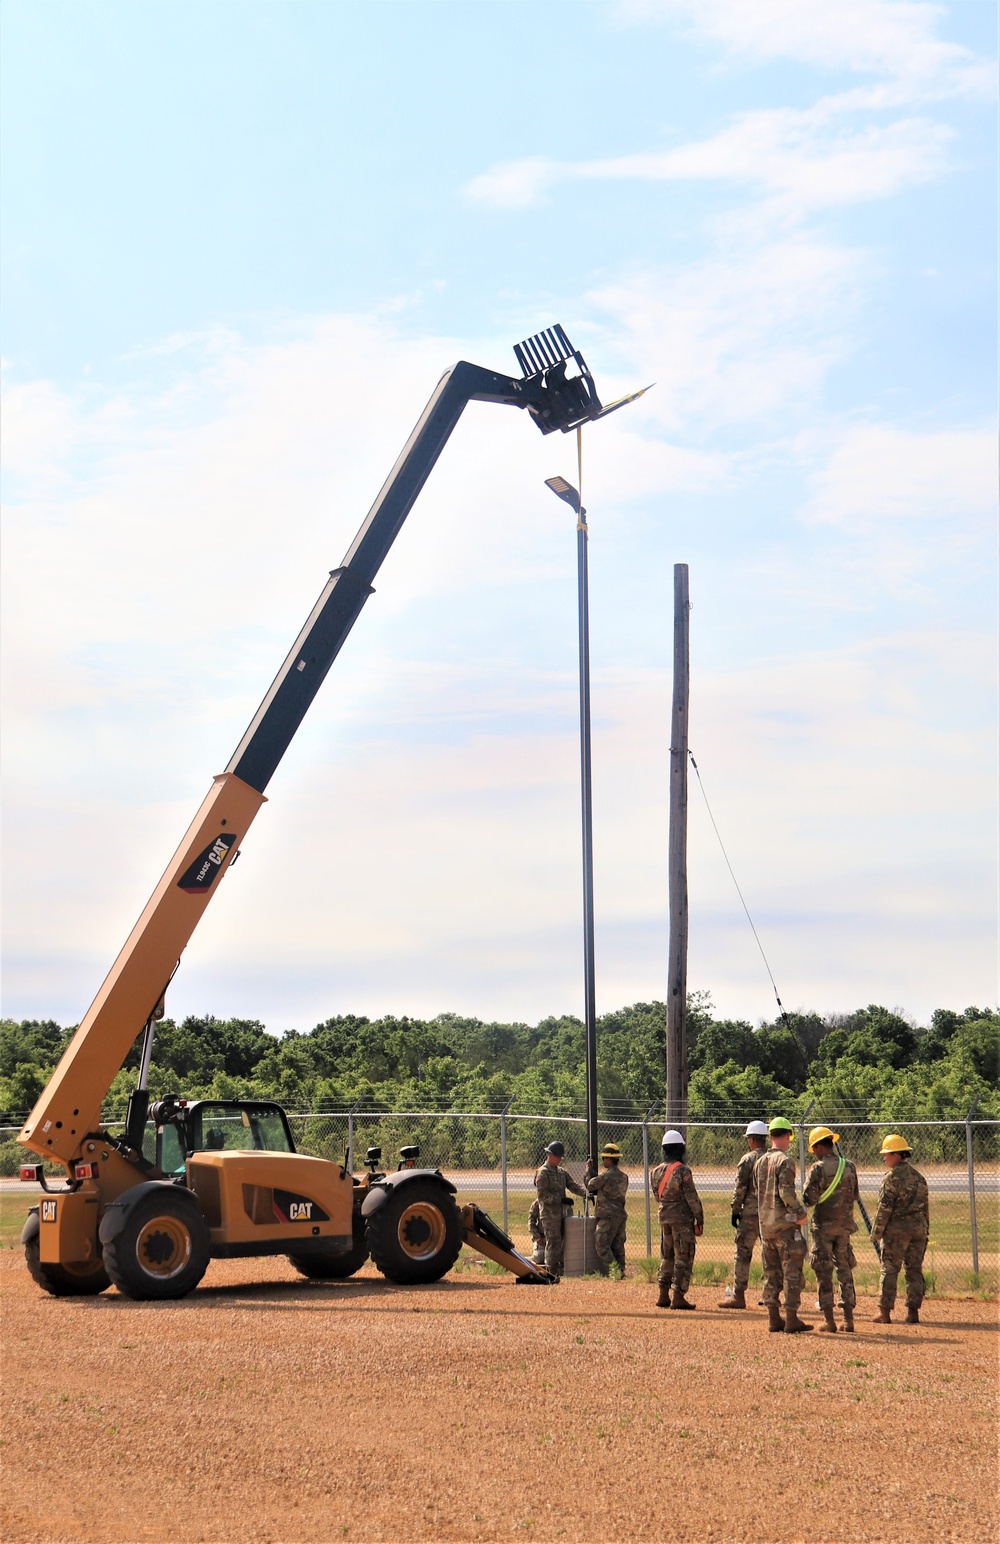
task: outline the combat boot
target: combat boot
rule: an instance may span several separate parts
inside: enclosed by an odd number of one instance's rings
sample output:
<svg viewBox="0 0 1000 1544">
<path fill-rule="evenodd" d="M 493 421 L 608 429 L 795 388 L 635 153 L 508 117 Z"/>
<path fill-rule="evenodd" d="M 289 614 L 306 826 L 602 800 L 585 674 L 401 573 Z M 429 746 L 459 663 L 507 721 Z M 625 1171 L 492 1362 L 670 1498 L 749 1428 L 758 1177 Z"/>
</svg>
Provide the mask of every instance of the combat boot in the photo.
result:
<svg viewBox="0 0 1000 1544">
<path fill-rule="evenodd" d="M 680 1310 L 695 1310 L 696 1306 L 687 1300 L 683 1292 L 675 1289 L 670 1305 L 671 1309 Z"/>
<path fill-rule="evenodd" d="M 919 1317 L 919 1312 L 917 1307 L 908 1306 L 905 1321 L 908 1324 L 917 1324 L 920 1322 Z"/>
<path fill-rule="evenodd" d="M 795 1334 L 808 1332 L 812 1332 L 813 1326 L 805 1322 L 800 1318 L 795 1310 L 786 1313 L 785 1318 L 784 1333 L 789 1334 Z"/>
<path fill-rule="evenodd" d="M 853 1307 L 847 1307 L 843 1307 L 844 1332 L 851 1333 L 855 1333 L 854 1319 L 853 1314 Z"/>
<path fill-rule="evenodd" d="M 670 1308 L 670 1284 L 662 1281 L 659 1285 L 658 1296 L 656 1304 L 657 1308 Z"/>
<path fill-rule="evenodd" d="M 873 1323 L 887 1324 L 891 1323 L 890 1310 L 885 1307 L 880 1305 L 878 1313 L 873 1318 Z"/>
<path fill-rule="evenodd" d="M 735 1289 L 731 1298 L 724 1299 L 718 1306 L 724 1309 L 746 1309 L 745 1292 L 742 1288 Z"/>
<path fill-rule="evenodd" d="M 819 1328 L 819 1332 L 834 1334 L 837 1332 L 837 1328 L 832 1307 L 822 1309 L 824 1319 L 824 1323 Z"/>
<path fill-rule="evenodd" d="M 780 1309 L 777 1305 L 768 1305 L 768 1328 L 769 1332 L 783 1332 L 784 1325 Z"/>
</svg>

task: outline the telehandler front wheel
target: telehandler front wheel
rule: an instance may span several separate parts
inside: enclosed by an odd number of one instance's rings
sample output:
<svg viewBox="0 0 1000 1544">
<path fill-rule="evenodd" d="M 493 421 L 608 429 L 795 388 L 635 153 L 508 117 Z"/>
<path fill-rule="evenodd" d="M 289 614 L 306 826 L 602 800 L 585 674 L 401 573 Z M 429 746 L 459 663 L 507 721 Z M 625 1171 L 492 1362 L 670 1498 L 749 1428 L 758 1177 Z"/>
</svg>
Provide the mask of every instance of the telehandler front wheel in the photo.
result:
<svg viewBox="0 0 1000 1544">
<path fill-rule="evenodd" d="M 431 1180 L 414 1180 L 394 1189 L 385 1203 L 368 1218 L 368 1240 L 372 1259 L 382 1274 L 397 1284 L 417 1284 L 437 1281 L 451 1269 L 459 1255 L 463 1243 L 461 1217 L 452 1195 L 443 1185 Z"/>
<path fill-rule="evenodd" d="M 300 1274 L 313 1279 L 345 1279 L 356 1273 L 369 1257 L 366 1226 L 364 1219 L 356 1215 L 353 1221 L 353 1245 L 347 1253 L 319 1253 L 289 1254 L 288 1259 Z"/>
<path fill-rule="evenodd" d="M 94 1261 L 67 1265 L 41 1261 L 39 1242 L 37 1237 L 25 1243 L 25 1261 L 30 1275 L 37 1285 L 52 1296 L 97 1295 L 110 1287 L 111 1282 L 100 1256 Z"/>
<path fill-rule="evenodd" d="M 189 1193 L 169 1187 L 157 1187 L 157 1191 L 136 1202 L 116 1236 L 104 1245 L 104 1263 L 112 1283 L 124 1294 L 135 1299 L 168 1299 L 180 1297 L 192 1291 L 203 1277 L 210 1258 L 210 1236 L 208 1226 L 195 1199 Z"/>
</svg>

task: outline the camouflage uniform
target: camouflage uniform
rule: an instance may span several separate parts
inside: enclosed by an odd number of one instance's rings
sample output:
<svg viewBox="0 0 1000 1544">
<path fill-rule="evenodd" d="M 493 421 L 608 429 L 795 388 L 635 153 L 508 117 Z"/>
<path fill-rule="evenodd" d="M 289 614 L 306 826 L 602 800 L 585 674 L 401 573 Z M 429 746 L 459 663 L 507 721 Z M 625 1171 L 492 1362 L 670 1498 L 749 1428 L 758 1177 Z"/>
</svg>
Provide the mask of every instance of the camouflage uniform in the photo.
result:
<svg viewBox="0 0 1000 1544">
<path fill-rule="evenodd" d="M 815 1207 L 811 1227 L 812 1249 L 810 1263 L 817 1277 L 820 1308 L 825 1311 L 834 1307 L 833 1273 L 836 1266 L 842 1308 L 853 1310 L 857 1304 L 852 1271 L 857 1263 L 851 1243 L 851 1235 L 857 1231 L 853 1210 L 859 1194 L 855 1165 L 846 1159 L 839 1184 L 829 1199 L 820 1202 L 820 1198 L 836 1177 L 840 1160 L 834 1152 L 817 1161 L 809 1172 L 803 1194 L 805 1205 Z"/>
<path fill-rule="evenodd" d="M 732 1215 L 738 1219 L 735 1237 L 734 1272 L 734 1287 L 737 1292 L 745 1292 L 749 1282 L 750 1269 L 755 1245 L 760 1236 L 757 1198 L 753 1183 L 756 1166 L 764 1154 L 764 1149 L 750 1149 L 742 1157 L 738 1167 L 732 1201 Z"/>
<path fill-rule="evenodd" d="M 898 1276 L 901 1266 L 905 1271 L 907 1309 L 919 1309 L 924 1296 L 923 1259 L 927 1244 L 929 1225 L 928 1187 L 925 1179 L 905 1157 L 887 1171 L 882 1182 L 871 1234 L 873 1242 L 881 1244 L 880 1307 L 890 1312 L 895 1302 Z"/>
<path fill-rule="evenodd" d="M 629 1182 L 628 1177 L 615 1163 L 603 1168 L 587 1181 L 587 1189 L 595 1198 L 596 1236 L 596 1252 L 605 1272 L 614 1261 L 624 1275 L 625 1268 L 626 1211 L 625 1200 Z"/>
<path fill-rule="evenodd" d="M 754 1170 L 754 1185 L 757 1198 L 764 1274 L 763 1302 L 769 1309 L 776 1308 L 783 1288 L 785 1316 L 796 1314 L 801 1297 L 806 1244 L 801 1225 L 807 1214 L 795 1191 L 796 1165 L 789 1155 L 776 1148 L 763 1155 Z"/>
<path fill-rule="evenodd" d="M 586 1195 L 585 1190 L 568 1173 L 562 1166 L 553 1166 L 545 1162 L 537 1172 L 534 1179 L 539 1209 L 539 1223 L 545 1239 L 545 1267 L 552 1275 L 561 1276 L 563 1269 L 564 1242 L 563 1231 L 563 1212 L 567 1189 L 582 1197 Z"/>
<path fill-rule="evenodd" d="M 703 1225 L 703 1208 L 694 1183 L 691 1169 L 684 1162 L 676 1162 L 658 1164 L 649 1178 L 652 1189 L 659 1200 L 659 1219 L 661 1231 L 660 1264 L 657 1278 L 661 1288 L 672 1285 L 674 1292 L 683 1296 L 690 1284 L 696 1245 L 694 1227 Z M 669 1175 L 661 1196 L 660 1184 L 669 1171 Z"/>
<path fill-rule="evenodd" d="M 528 1215 L 528 1229 L 533 1247 L 533 1252 L 536 1262 L 540 1264 L 544 1263 L 545 1237 L 540 1221 L 540 1212 L 539 1203 L 537 1198 L 532 1202 Z"/>
</svg>

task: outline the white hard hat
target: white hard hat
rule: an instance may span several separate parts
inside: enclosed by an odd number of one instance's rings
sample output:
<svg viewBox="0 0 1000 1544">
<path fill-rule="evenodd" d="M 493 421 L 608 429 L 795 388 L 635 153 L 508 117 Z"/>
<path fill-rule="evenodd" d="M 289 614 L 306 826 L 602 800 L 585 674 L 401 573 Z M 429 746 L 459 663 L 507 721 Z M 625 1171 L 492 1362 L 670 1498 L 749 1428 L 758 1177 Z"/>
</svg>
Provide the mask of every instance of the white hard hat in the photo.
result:
<svg viewBox="0 0 1000 1544">
<path fill-rule="evenodd" d="M 676 1130 L 671 1129 L 665 1131 L 662 1139 L 661 1146 L 676 1145 L 686 1145 L 684 1136 Z"/>
<path fill-rule="evenodd" d="M 768 1137 L 768 1129 L 765 1123 L 759 1120 L 750 1121 L 745 1133 L 747 1137 L 751 1136 Z"/>
</svg>

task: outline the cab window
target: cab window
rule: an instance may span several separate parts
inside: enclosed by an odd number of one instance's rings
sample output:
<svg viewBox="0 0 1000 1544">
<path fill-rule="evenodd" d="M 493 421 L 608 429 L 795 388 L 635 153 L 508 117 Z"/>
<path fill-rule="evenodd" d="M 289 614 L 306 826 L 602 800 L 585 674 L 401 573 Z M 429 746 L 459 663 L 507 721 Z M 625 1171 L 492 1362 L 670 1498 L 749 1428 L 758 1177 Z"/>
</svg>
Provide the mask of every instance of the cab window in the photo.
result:
<svg viewBox="0 0 1000 1544">
<path fill-rule="evenodd" d="M 193 1150 L 218 1151 L 249 1150 L 294 1151 L 283 1114 L 272 1108 L 248 1104 L 237 1107 L 204 1103 L 196 1110 Z"/>
</svg>

